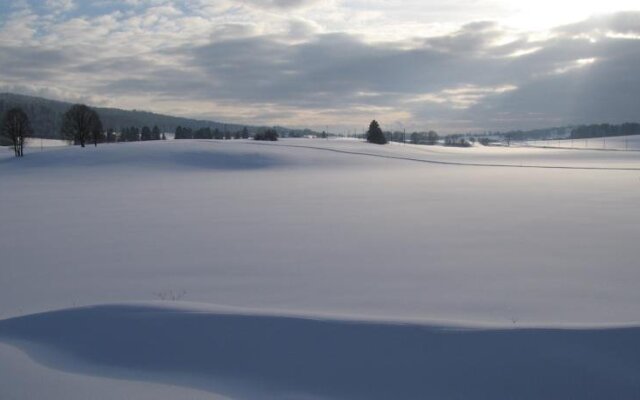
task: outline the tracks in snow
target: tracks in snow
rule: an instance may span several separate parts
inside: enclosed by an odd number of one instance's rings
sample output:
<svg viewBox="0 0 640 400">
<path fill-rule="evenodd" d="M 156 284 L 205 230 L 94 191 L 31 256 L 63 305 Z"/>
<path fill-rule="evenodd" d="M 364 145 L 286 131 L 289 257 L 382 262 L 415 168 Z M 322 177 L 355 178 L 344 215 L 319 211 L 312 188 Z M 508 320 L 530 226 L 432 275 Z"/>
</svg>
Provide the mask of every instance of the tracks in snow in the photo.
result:
<svg viewBox="0 0 640 400">
<path fill-rule="evenodd" d="M 287 144 L 275 144 L 246 142 L 244 143 L 249 145 L 266 146 L 287 147 L 308 149 L 353 155 L 358 155 L 388 159 L 418 162 L 432 164 L 462 166 L 491 167 L 522 168 L 543 169 L 583 170 L 623 171 L 640 171 L 640 167 L 600 167 L 578 166 L 545 165 L 523 164 L 488 163 L 472 162 L 445 161 L 422 158 L 409 157 L 379 154 L 360 151 L 346 150 L 336 149 L 316 146 Z"/>
</svg>

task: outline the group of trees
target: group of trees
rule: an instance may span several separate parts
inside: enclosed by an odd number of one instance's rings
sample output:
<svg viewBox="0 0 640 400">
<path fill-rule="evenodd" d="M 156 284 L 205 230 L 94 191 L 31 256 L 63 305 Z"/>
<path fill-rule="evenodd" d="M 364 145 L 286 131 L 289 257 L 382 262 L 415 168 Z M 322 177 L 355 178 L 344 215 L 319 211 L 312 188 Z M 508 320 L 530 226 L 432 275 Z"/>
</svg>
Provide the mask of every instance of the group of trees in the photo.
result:
<svg viewBox="0 0 640 400">
<path fill-rule="evenodd" d="M 178 126 L 175 131 L 175 139 L 215 139 L 219 140 L 242 139 L 248 139 L 250 135 L 248 130 L 245 126 L 242 130 L 232 131 L 222 131 L 217 128 L 212 129 L 209 127 L 200 128 L 195 130 L 187 127 Z"/>
<path fill-rule="evenodd" d="M 68 111 L 64 113 L 61 128 L 62 137 L 84 147 L 86 143 L 90 141 L 97 145 L 103 136 L 103 129 L 101 121 L 97 113 L 93 110 L 85 105 L 78 104 L 71 107 Z M 2 136 L 8 139 L 13 146 L 15 155 L 18 157 L 24 156 L 24 147 L 26 140 L 32 133 L 31 125 L 27 114 L 20 108 L 12 108 L 5 113 L 2 120 Z"/>
<path fill-rule="evenodd" d="M 103 142 L 122 142 L 156 140 L 166 140 L 166 136 L 157 125 L 152 128 L 145 126 L 141 129 L 137 127 L 123 128 L 119 134 L 112 128 L 104 130 L 100 117 L 96 111 L 83 104 L 76 104 L 69 108 L 62 116 L 60 132 L 62 138 L 82 147 L 91 142 L 95 146 Z M 29 118 L 22 108 L 16 107 L 6 111 L 2 117 L 0 129 L 0 143 L 5 142 L 13 146 L 14 152 L 17 157 L 23 156 L 26 141 L 33 133 Z"/>
<path fill-rule="evenodd" d="M 221 131 L 217 128 L 213 129 L 209 127 L 200 128 L 196 130 L 186 127 L 178 126 L 175 131 L 175 139 L 215 139 L 219 140 L 242 139 L 246 139 L 250 138 L 249 128 L 245 127 L 241 130 L 233 131 Z M 269 128 L 260 130 L 254 134 L 253 139 L 263 141 L 277 141 L 279 136 L 277 130 L 272 128 Z"/>
<path fill-rule="evenodd" d="M 466 139 L 463 135 L 447 135 L 444 140 L 444 145 L 446 146 L 459 147 L 471 147 L 471 141 Z M 473 141 L 475 141 L 475 138 L 473 138 Z"/>
<path fill-rule="evenodd" d="M 254 140 L 263 141 L 277 141 L 279 136 L 277 131 L 274 129 L 265 129 L 267 130 L 257 132 L 254 136 Z"/>
<path fill-rule="evenodd" d="M 162 140 L 166 140 L 165 134 L 161 133 L 160 129 L 157 125 L 152 128 L 144 125 L 141 129 L 135 126 L 123 128 L 119 135 L 112 129 L 107 130 L 107 142 L 128 142 L 141 141 Z"/>
<path fill-rule="evenodd" d="M 98 114 L 96 111 L 83 104 L 76 104 L 69 109 L 63 116 L 61 131 L 63 138 L 72 142 L 76 145 L 83 147 L 90 140 L 96 147 L 99 142 L 102 142 L 104 136 L 102 123 Z"/>
<path fill-rule="evenodd" d="M 121 132 L 117 133 L 112 127 L 105 131 L 100 118 L 97 112 L 85 105 L 79 104 L 73 106 L 63 115 L 62 130 L 62 137 L 72 142 L 77 145 L 84 147 L 86 142 L 90 140 L 96 147 L 98 143 L 107 142 L 128 142 L 158 140 L 166 140 L 166 136 L 162 133 L 157 125 L 152 127 L 144 126 L 140 128 L 134 126 L 122 128 Z"/>
<path fill-rule="evenodd" d="M 411 134 L 410 138 L 411 144 L 420 144 L 433 145 L 437 144 L 439 139 L 439 135 L 434 131 L 430 131 L 428 132 L 415 132 Z"/>
<path fill-rule="evenodd" d="M 405 143 L 407 139 L 413 144 L 419 144 L 436 145 L 440 137 L 435 131 L 421 132 L 414 132 L 410 134 L 408 139 L 405 132 L 383 132 L 379 124 L 375 119 L 370 124 L 370 125 L 365 137 L 368 142 L 378 144 L 385 144 L 390 141 Z"/>
</svg>

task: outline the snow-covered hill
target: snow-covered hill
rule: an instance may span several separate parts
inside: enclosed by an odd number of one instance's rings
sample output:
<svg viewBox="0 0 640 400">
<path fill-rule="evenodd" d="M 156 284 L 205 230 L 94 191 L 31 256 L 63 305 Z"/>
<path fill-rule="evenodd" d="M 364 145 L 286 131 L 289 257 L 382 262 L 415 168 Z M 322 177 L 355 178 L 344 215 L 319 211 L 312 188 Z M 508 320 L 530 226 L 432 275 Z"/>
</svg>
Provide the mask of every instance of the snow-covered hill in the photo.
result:
<svg viewBox="0 0 640 400">
<path fill-rule="evenodd" d="M 171 398 L 208 398 L 213 393 L 239 398 L 385 398 L 435 397 L 440 398 L 510 398 L 583 398 L 588 392 L 626 399 L 639 391 L 640 359 L 632 343 L 638 340 L 638 238 L 640 234 L 640 159 L 637 153 L 528 148 L 452 148 L 399 145 L 379 146 L 344 140 L 286 140 L 268 144 L 245 141 L 173 141 L 102 145 L 94 148 L 31 149 L 22 160 L 0 153 L 0 255 L 0 340 L 25 350 L 36 362 L 22 358 L 10 347 L 0 347 L 0 393 L 2 398 L 38 397 L 36 390 L 73 398 L 79 373 L 93 375 L 83 391 L 101 393 L 117 379 L 131 380 L 114 392 L 136 398 L 152 398 L 161 385 L 178 385 L 167 392 Z M 185 300 L 228 307 L 178 305 Z M 28 385 L 20 376 L 41 382 L 45 388 Z M 124 306 L 76 307 L 117 302 Z M 161 305 L 135 303 L 165 299 Z"/>
</svg>

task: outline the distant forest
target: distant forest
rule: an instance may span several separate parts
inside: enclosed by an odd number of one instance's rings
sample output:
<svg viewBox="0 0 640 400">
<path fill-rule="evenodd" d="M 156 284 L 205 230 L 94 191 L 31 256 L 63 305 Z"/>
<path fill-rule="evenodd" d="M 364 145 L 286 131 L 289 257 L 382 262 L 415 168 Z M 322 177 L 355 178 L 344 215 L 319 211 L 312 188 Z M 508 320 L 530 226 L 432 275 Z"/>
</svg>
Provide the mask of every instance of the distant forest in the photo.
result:
<svg viewBox="0 0 640 400">
<path fill-rule="evenodd" d="M 236 124 L 227 124 L 219 122 L 176 117 L 137 110 L 130 111 L 112 108 L 104 108 L 94 107 L 100 117 L 103 126 L 106 131 L 110 130 L 121 133 L 134 127 L 140 129 L 146 126 L 150 127 L 157 126 L 161 132 L 172 133 L 179 127 L 190 129 L 194 131 L 207 128 L 212 131 L 229 132 L 241 132 L 246 130 L 251 133 L 264 131 L 267 127 L 247 126 Z M 30 96 L 7 93 L 0 93 L 0 115 L 4 115 L 6 111 L 14 107 L 19 107 L 23 109 L 29 118 L 33 131 L 33 137 L 43 138 L 60 139 L 62 116 L 73 104 L 69 103 Z M 286 137 L 290 136 L 297 137 L 309 135 L 317 135 L 317 133 L 310 130 L 300 130 L 281 127 L 268 127 L 276 130 L 280 136 Z"/>
</svg>

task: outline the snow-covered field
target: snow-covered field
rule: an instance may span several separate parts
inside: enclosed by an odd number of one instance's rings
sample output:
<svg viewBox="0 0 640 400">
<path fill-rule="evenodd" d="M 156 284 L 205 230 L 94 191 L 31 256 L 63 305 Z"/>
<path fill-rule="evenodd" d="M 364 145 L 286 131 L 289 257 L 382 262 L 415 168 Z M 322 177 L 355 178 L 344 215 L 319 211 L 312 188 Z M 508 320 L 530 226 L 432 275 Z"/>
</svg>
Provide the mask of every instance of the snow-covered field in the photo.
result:
<svg viewBox="0 0 640 400">
<path fill-rule="evenodd" d="M 268 143 L 244 141 L 166 141 L 30 151 L 21 161 L 0 153 L 0 255 L 0 398 L 223 398 L 381 398 L 494 399 L 637 398 L 640 388 L 640 292 L 637 288 L 640 227 L 640 154 L 632 152 L 523 148 L 451 148 L 402 145 L 375 146 L 351 140 L 297 140 Z"/>
<path fill-rule="evenodd" d="M 526 145 L 535 146 L 559 148 L 586 149 L 605 150 L 619 150 L 640 151 L 640 135 L 634 135 L 630 136 L 621 136 L 578 139 L 546 140 L 530 141 L 526 142 Z"/>
<path fill-rule="evenodd" d="M 46 148 L 55 147 L 62 147 L 69 146 L 69 142 L 64 140 L 56 139 L 31 138 L 27 140 L 27 147 L 32 148 L 32 150 L 42 149 Z"/>
</svg>

